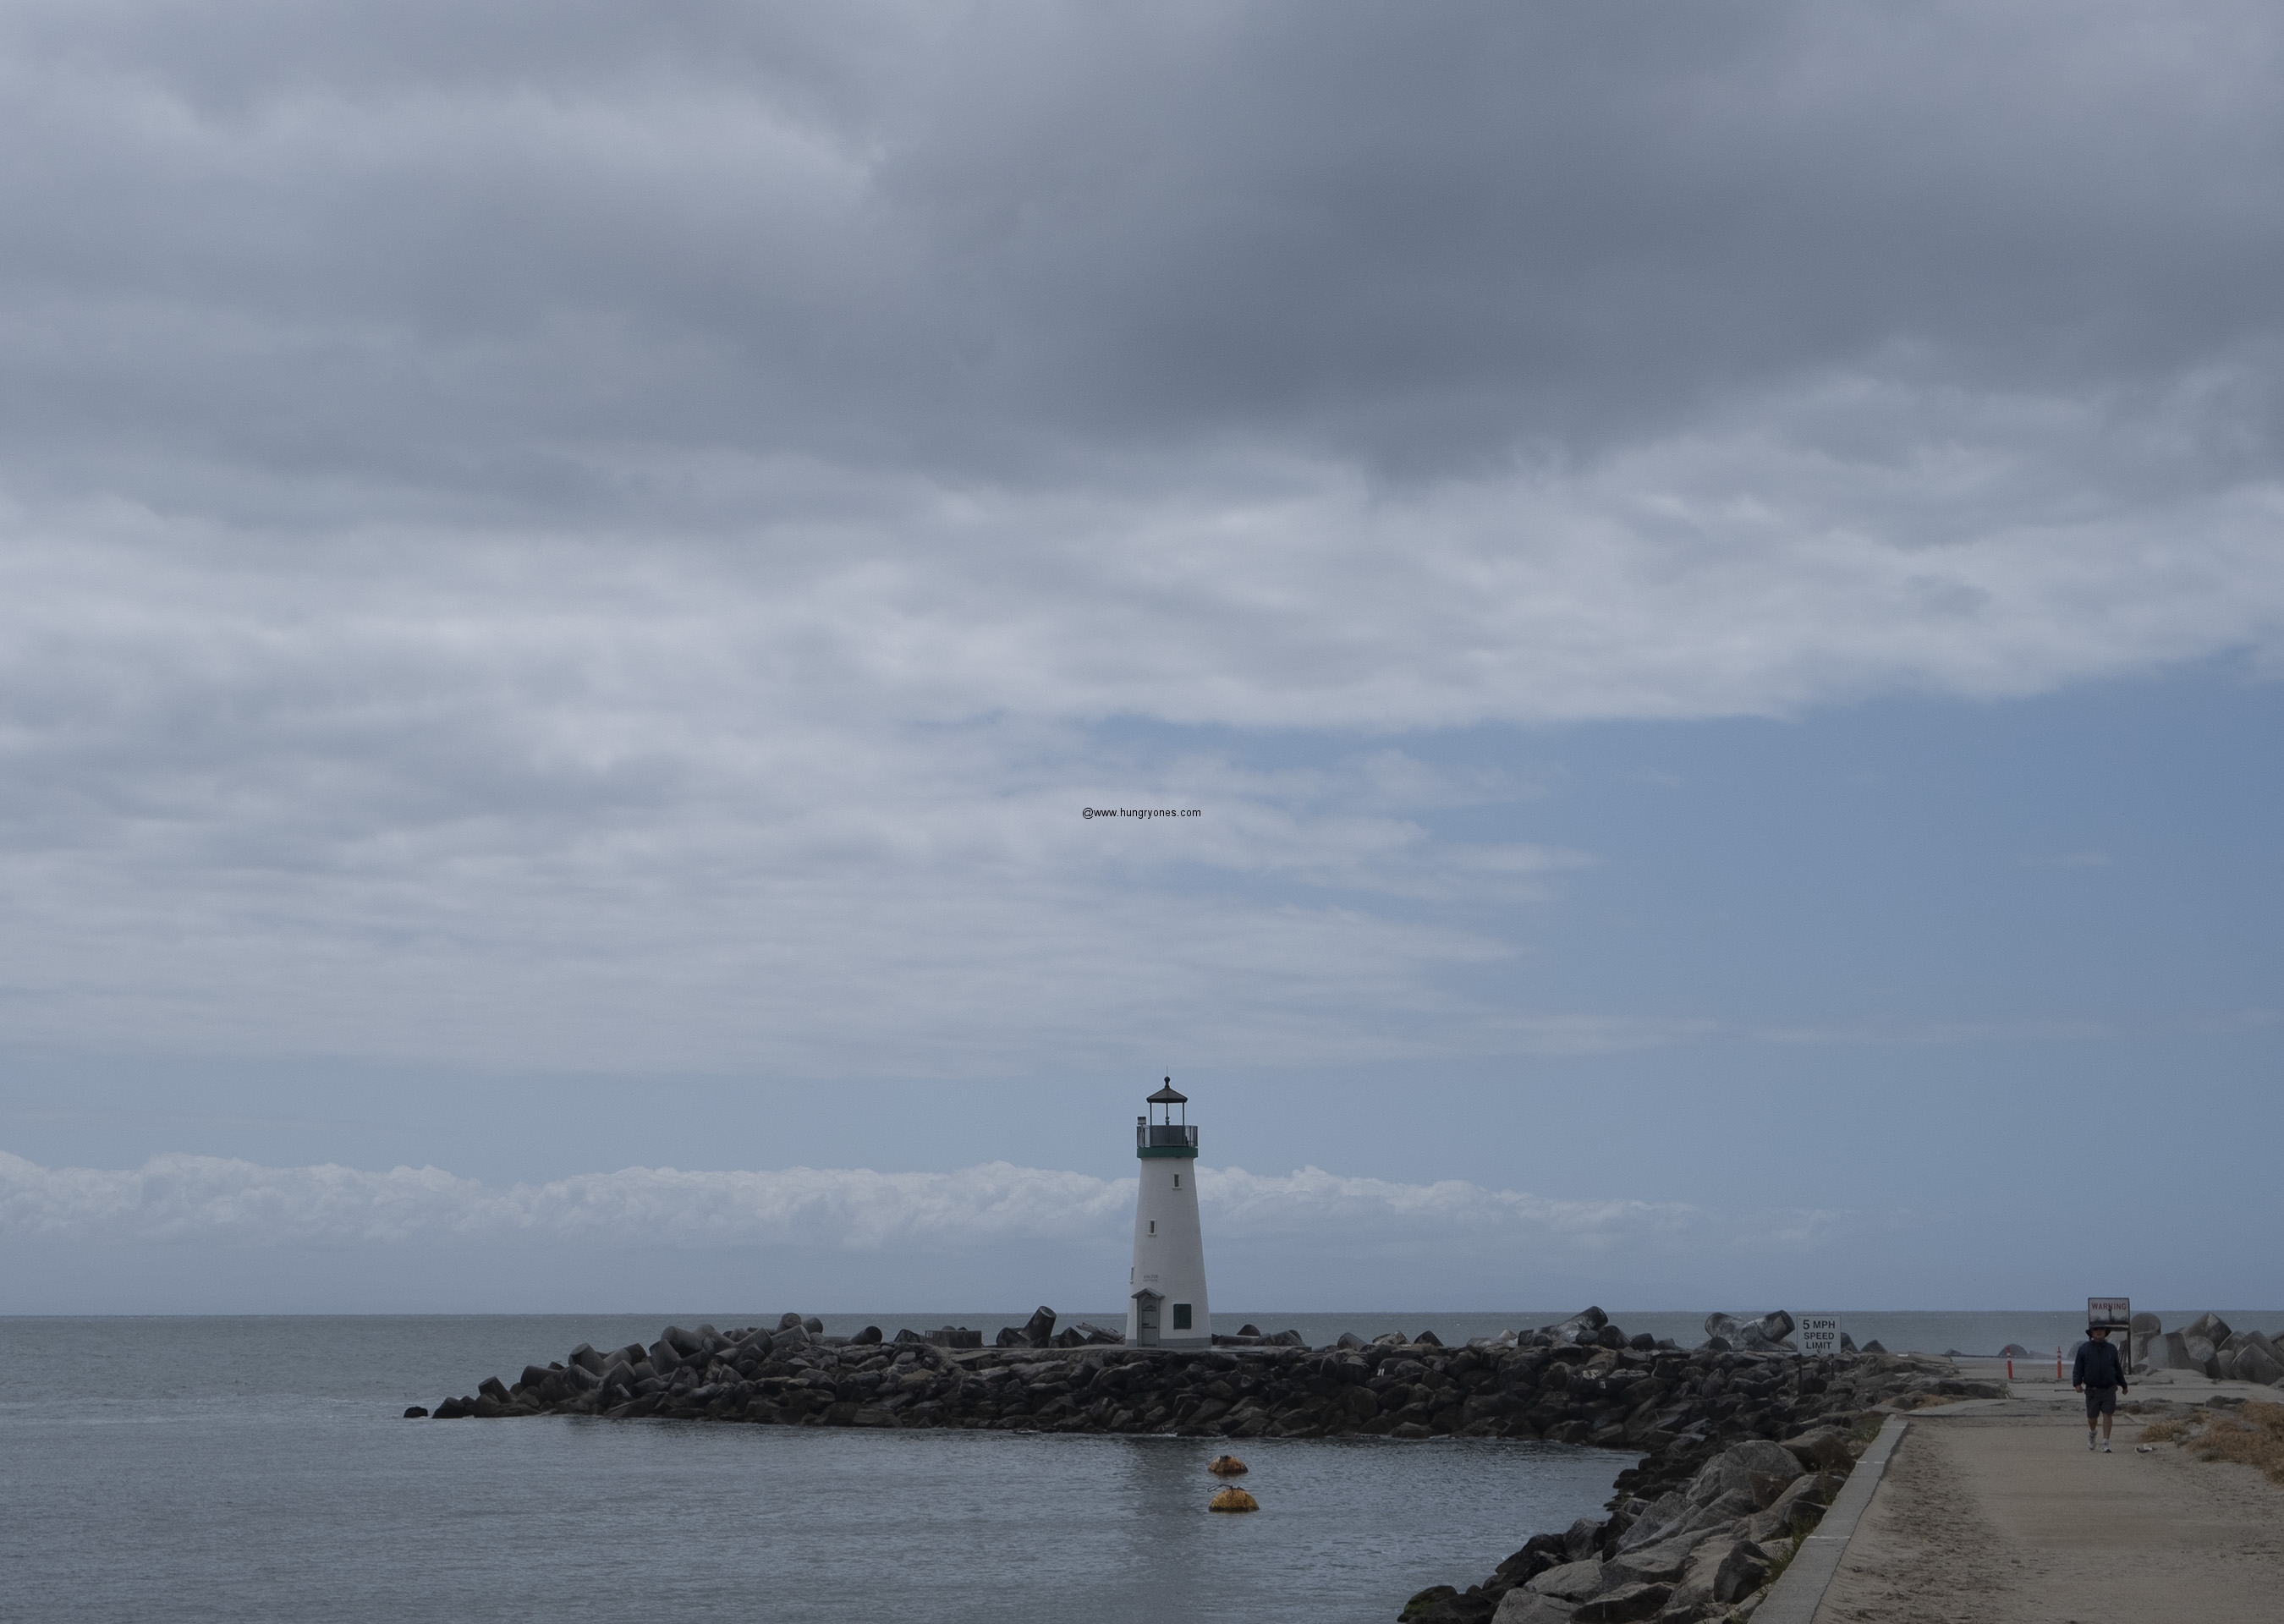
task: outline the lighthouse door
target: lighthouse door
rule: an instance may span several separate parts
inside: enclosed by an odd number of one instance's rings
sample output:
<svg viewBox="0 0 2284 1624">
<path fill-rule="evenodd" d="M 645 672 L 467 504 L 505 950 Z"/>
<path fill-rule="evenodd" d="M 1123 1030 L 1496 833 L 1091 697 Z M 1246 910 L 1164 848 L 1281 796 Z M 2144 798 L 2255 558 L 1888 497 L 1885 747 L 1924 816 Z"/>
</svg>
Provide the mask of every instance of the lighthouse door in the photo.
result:
<svg viewBox="0 0 2284 1624">
<path fill-rule="evenodd" d="M 1158 1346 L 1160 1342 L 1160 1308 L 1162 1299 L 1159 1293 L 1146 1290 L 1136 1294 L 1138 1344 L 1144 1347 Z"/>
</svg>

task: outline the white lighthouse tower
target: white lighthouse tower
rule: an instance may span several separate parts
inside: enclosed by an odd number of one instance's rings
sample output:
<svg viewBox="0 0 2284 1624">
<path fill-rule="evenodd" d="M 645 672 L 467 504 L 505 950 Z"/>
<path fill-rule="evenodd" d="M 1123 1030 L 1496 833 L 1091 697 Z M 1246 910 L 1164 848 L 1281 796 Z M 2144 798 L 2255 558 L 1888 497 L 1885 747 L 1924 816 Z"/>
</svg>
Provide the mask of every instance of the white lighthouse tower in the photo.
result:
<svg viewBox="0 0 2284 1624">
<path fill-rule="evenodd" d="M 1169 1079 L 1146 1101 L 1163 1120 L 1138 1117 L 1137 1152 L 1140 1170 L 1126 1336 L 1129 1346 L 1210 1347 L 1208 1303 L 1194 1174 L 1198 1150 L 1198 1128 L 1186 1124 L 1186 1097 L 1173 1089 Z M 1175 1121 L 1176 1107 L 1181 1107 L 1183 1120 Z"/>
</svg>

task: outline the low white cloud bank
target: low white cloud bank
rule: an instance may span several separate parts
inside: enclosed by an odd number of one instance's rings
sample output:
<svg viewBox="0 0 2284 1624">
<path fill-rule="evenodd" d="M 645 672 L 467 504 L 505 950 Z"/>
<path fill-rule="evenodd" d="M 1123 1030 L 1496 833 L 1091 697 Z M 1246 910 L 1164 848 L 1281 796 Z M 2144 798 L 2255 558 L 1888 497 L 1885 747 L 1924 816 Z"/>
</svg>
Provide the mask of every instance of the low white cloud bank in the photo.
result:
<svg viewBox="0 0 2284 1624">
<path fill-rule="evenodd" d="M 945 1173 L 884 1174 L 860 1168 L 698 1172 L 643 1167 L 500 1189 L 431 1167 L 367 1172 L 333 1165 L 277 1168 L 227 1159 L 167 1153 L 129 1171 L 47 1167 L 0 1152 L 0 1240 L 241 1246 L 458 1242 L 473 1245 L 566 1244 L 611 1247 L 770 1246 L 962 1251 L 1035 1240 L 1122 1245 L 1131 1230 L 1135 1182 L 995 1162 Z M 1667 1256 L 1818 1245 L 1850 1224 L 1853 1214 L 1806 1210 L 1725 1214 L 1678 1202 L 1558 1200 L 1454 1180 L 1417 1185 L 1340 1175 L 1310 1167 L 1282 1176 L 1205 1167 L 1199 1171 L 1200 1206 L 1216 1245 L 1260 1243 L 1297 1252 L 1404 1248 L 1431 1240 L 1457 1253 L 1525 1249 L 1545 1260 L 1621 1252 Z"/>
</svg>

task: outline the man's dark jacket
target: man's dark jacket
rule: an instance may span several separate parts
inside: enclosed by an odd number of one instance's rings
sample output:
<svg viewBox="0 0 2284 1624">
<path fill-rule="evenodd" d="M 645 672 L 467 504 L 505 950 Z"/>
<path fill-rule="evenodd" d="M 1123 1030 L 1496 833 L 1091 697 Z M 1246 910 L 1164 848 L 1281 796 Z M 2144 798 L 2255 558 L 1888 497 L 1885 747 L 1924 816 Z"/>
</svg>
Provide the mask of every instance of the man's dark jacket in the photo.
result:
<svg viewBox="0 0 2284 1624">
<path fill-rule="evenodd" d="M 2125 1375 L 2119 1349 L 2112 1342 L 2089 1339 L 2080 1345 L 2074 1365 L 2073 1385 L 2096 1388 L 2126 1386 Z"/>
</svg>

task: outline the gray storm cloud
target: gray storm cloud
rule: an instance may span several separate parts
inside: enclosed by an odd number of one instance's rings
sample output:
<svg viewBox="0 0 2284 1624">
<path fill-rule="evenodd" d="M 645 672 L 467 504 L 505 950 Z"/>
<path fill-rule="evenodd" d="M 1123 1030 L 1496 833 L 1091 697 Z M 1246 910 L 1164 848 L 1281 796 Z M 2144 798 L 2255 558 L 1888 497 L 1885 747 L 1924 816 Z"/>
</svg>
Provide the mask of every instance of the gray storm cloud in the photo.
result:
<svg viewBox="0 0 2284 1624">
<path fill-rule="evenodd" d="M 538 509 L 559 523 L 671 511 L 698 458 L 799 456 L 966 480 L 1196 487 L 1232 441 L 1397 477 L 1587 457 L 1663 439 L 1773 390 L 1871 379 L 1906 392 L 1905 415 L 1842 410 L 1803 437 L 1843 457 L 1897 435 L 1941 445 L 1962 410 L 2000 401 L 2098 408 L 2048 450 L 2113 501 L 2174 480 L 2273 477 L 2277 446 L 2277 18 L 2255 4 L 1626 7 L 1029 6 L 285 6 L 13 5 L 0 23 L 8 125 L 6 407 L 18 476 L 118 484 L 257 519 L 281 481 L 344 522 L 377 501 Z M 2095 445 L 2163 421 L 2189 433 L 2117 465 Z"/>
<path fill-rule="evenodd" d="M 1529 795 L 1403 766 L 1410 729 L 1776 714 L 1902 691 L 2006 698 L 2234 653 L 2273 669 L 2284 633 L 2275 12 L 2255 5 L 1590 7 L 298 5 L 223 3 L 0 9 L 0 869 L 7 1031 L 28 1042 L 906 1071 L 1015 1066 L 1183 1019 L 1223 1054 L 1291 1059 L 1664 1042 L 1662 1028 L 1483 1007 L 1451 978 L 1513 951 L 1480 917 L 1397 903 L 1532 899 L 1594 853 L 1431 839 L 1426 810 Z M 1150 747 L 1119 731 L 1134 721 L 1330 738 L 1342 763 L 1296 776 L 1230 746 Z M 1079 806 L 1211 805 L 1182 847 L 1090 841 Z M 1107 910 L 1180 947 L 1111 982 L 1076 972 L 1076 949 Z"/>
</svg>

